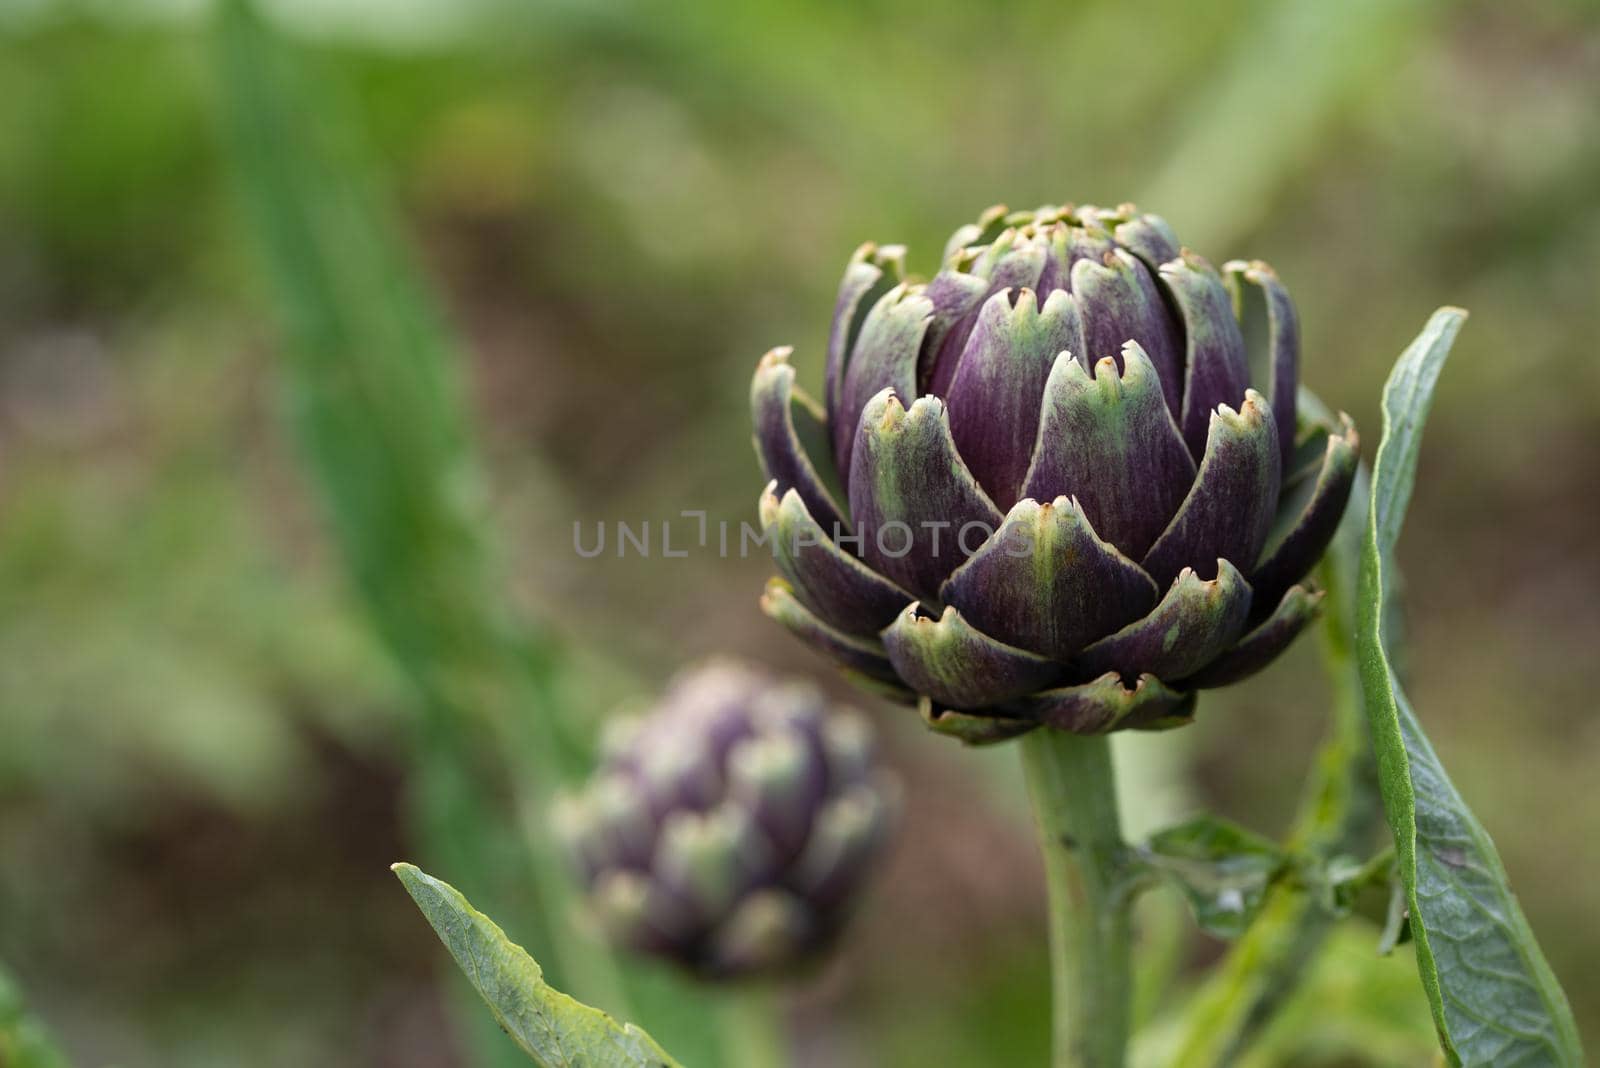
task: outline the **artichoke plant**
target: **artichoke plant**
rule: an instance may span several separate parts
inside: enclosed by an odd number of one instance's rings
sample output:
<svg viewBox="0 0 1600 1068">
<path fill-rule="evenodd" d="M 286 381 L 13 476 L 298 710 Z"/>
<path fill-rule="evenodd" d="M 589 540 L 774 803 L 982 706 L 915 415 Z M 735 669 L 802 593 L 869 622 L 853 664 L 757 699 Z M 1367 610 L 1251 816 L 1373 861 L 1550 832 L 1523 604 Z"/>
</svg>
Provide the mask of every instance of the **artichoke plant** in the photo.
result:
<svg viewBox="0 0 1600 1068">
<path fill-rule="evenodd" d="M 1175 726 L 1192 718 L 1196 691 L 1242 679 L 1278 656 L 1315 615 L 1321 594 L 1303 579 L 1327 546 L 1346 503 L 1359 459 L 1354 425 L 1300 401 L 1297 316 L 1285 288 L 1264 262 L 1229 262 L 1220 270 L 1180 245 L 1166 221 L 1126 206 L 992 210 L 951 237 L 940 271 L 924 283 L 905 277 L 903 247 L 863 244 L 845 270 L 829 334 L 821 405 L 797 387 L 786 347 L 766 354 L 751 386 L 756 448 L 769 482 L 760 500 L 761 521 L 780 571 L 763 596 L 763 609 L 867 684 L 919 706 L 932 727 L 972 742 L 997 741 L 1043 725 L 1079 733 Z"/>
<path fill-rule="evenodd" d="M 871 730 L 857 713 L 830 708 L 810 684 L 780 682 L 751 667 L 716 660 L 680 675 L 648 714 L 614 721 L 606 736 L 600 765 L 588 785 L 556 806 L 556 828 L 587 892 L 588 906 L 607 936 L 622 947 L 670 959 L 704 978 L 721 979 L 777 972 L 817 954 L 840 928 L 865 878 L 882 852 L 898 808 L 899 782 L 873 763 Z"/>
</svg>

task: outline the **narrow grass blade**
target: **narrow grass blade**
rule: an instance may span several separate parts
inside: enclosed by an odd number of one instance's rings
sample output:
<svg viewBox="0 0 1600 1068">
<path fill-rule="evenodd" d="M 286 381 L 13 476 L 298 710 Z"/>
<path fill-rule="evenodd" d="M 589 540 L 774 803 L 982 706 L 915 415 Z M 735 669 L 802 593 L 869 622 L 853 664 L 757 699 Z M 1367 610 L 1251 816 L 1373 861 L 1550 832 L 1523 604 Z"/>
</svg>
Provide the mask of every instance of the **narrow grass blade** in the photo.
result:
<svg viewBox="0 0 1600 1068">
<path fill-rule="evenodd" d="M 485 533 L 489 526 L 455 344 L 400 240 L 359 142 L 358 123 L 345 118 L 341 89 L 297 53 L 243 0 L 229 0 L 218 15 L 217 40 L 223 125 L 244 208 L 270 279 L 283 334 L 282 367 L 289 421 L 349 572 L 380 638 L 418 693 L 421 715 L 414 726 L 412 797 L 423 848 L 458 879 L 496 904 L 536 897 L 535 907 L 521 909 L 540 952 L 560 968 L 564 981 L 615 1004 L 619 999 L 606 952 L 579 939 L 565 921 L 572 894 L 548 836 L 527 834 L 502 800 L 508 786 L 528 796 L 519 807 L 533 812 L 574 762 L 561 743 L 547 696 L 553 654 L 524 638 L 504 597 L 506 583 Z M 515 1053 L 493 1033 L 478 1041 L 482 1057 Z"/>
<path fill-rule="evenodd" d="M 1169 217 L 1193 248 L 1227 248 L 1259 221 L 1267 205 L 1294 175 L 1316 158 L 1322 133 L 1421 39 L 1439 5 L 1435 0 L 1352 0 L 1334 5 L 1321 0 L 1285 0 L 1255 6 L 1218 68 L 1197 79 L 1192 102 L 1156 176 L 1142 192 L 1142 204 Z"/>
<path fill-rule="evenodd" d="M 542 820 L 553 789 L 588 770 L 590 754 L 558 729 L 562 717 L 555 697 L 563 650 L 517 617 L 506 591 L 512 588 L 494 542 L 461 374 L 460 347 L 398 233 L 340 84 L 290 46 L 243 0 L 224 2 L 217 27 L 221 116 L 245 211 L 263 261 L 283 331 L 282 368 L 291 426 L 349 572 L 378 634 L 417 692 L 421 712 L 413 734 L 412 791 L 421 846 L 436 866 L 498 912 L 512 914 L 560 985 L 620 1012 L 628 1004 L 697 1065 L 720 1064 L 714 1020 L 691 1008 L 693 993 L 682 980 L 656 969 L 634 968 L 620 977 L 610 952 L 571 923 L 574 894 Z M 487 1020 L 479 1054 L 516 1053 Z"/>
</svg>

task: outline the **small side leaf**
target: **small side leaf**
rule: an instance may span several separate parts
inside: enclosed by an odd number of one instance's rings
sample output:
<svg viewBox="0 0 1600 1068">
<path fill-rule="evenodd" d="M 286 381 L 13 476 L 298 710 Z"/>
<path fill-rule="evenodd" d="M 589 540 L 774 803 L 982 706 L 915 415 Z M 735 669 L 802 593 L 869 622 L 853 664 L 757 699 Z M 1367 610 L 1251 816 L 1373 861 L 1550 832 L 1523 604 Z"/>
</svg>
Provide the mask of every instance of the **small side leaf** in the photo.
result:
<svg viewBox="0 0 1600 1068">
<path fill-rule="evenodd" d="M 1439 372 L 1466 313 L 1446 307 L 1438 311 L 1396 364 L 1383 394 L 1384 435 L 1374 466 L 1372 499 L 1362 559 L 1357 636 L 1357 652 L 1387 818 L 1395 839 L 1397 866 L 1404 887 L 1419 969 L 1445 1054 L 1453 1065 L 1581 1065 L 1583 1060 L 1572 1012 L 1518 905 L 1495 847 L 1448 777 L 1405 696 L 1391 662 L 1386 633 L 1395 607 L 1393 553 L 1414 483 L 1423 427 Z"/>
<path fill-rule="evenodd" d="M 1286 857 L 1277 844 L 1223 819 L 1201 816 L 1154 834 L 1143 849 L 1143 860 L 1149 869 L 1174 883 L 1186 897 L 1202 930 L 1218 937 L 1233 938 L 1242 935 L 1260 909 L 1269 885 L 1285 869 Z"/>
<path fill-rule="evenodd" d="M 541 967 L 491 920 L 474 909 L 459 891 L 408 864 L 396 864 L 392 868 L 502 1027 L 533 1060 L 544 1068 L 681 1068 L 652 1038 L 634 1025 L 620 1023 L 608 1014 L 579 1002 L 544 983 Z"/>
<path fill-rule="evenodd" d="M 1314 860 L 1307 864 L 1297 864 L 1297 875 L 1301 883 L 1314 892 L 1325 909 L 1335 917 L 1344 918 L 1358 913 L 1383 923 L 1391 889 L 1398 881 L 1393 850 L 1388 849 L 1364 863 L 1353 857 L 1340 855 L 1319 863 Z"/>
</svg>

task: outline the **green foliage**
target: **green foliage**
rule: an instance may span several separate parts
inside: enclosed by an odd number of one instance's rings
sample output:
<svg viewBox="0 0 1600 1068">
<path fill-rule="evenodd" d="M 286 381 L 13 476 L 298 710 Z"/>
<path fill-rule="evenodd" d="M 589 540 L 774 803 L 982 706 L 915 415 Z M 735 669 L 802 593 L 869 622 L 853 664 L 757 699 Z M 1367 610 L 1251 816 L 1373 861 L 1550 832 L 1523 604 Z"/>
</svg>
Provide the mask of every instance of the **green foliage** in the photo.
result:
<svg viewBox="0 0 1600 1068">
<path fill-rule="evenodd" d="M 1195 1068 L 1222 1063 L 1233 1068 L 1333 1068 L 1415 1068 L 1437 1062 L 1437 1042 L 1409 961 L 1400 955 L 1381 957 L 1374 954 L 1371 930 L 1363 926 L 1343 925 L 1326 928 L 1292 982 L 1275 991 L 1269 1003 L 1271 1011 L 1257 1020 L 1249 1042 L 1220 1053 L 1216 1047 L 1196 1043 L 1184 1016 L 1162 1022 L 1141 1034 L 1130 1061 L 1134 1068 Z M 1235 950 L 1253 943 L 1254 931 Z M 1274 909 L 1286 898 L 1274 894 Z M 1263 978 L 1274 978 L 1269 966 Z"/>
<path fill-rule="evenodd" d="M 586 966 L 591 983 L 606 983 L 605 956 L 574 945 L 560 918 L 571 894 L 549 842 L 534 836 L 531 867 L 516 858 L 522 835 L 494 796 L 494 782 L 508 771 L 523 790 L 553 790 L 564 766 L 547 689 L 549 652 L 524 644 L 514 630 L 485 535 L 485 507 L 453 344 L 397 237 L 356 143 L 354 121 L 339 122 L 336 87 L 313 84 L 311 72 L 241 0 L 224 6 L 218 33 L 226 127 L 247 209 L 272 278 L 285 337 L 283 366 L 290 419 L 371 622 L 418 693 L 423 714 L 415 734 L 417 824 L 430 855 L 497 900 L 511 900 L 529 880 L 538 890 L 538 945 L 576 973 Z M 497 733 L 514 766 L 490 771 L 488 752 Z"/>
<path fill-rule="evenodd" d="M 425 851 L 495 909 L 516 904 L 537 949 L 564 983 L 612 1006 L 636 999 L 649 1019 L 661 1018 L 681 1045 L 712 1061 L 716 1042 L 703 1015 L 684 1011 L 684 986 L 666 975 L 630 977 L 624 990 L 608 953 L 564 922 L 574 905 L 567 873 L 540 818 L 549 794 L 587 764 L 587 753 L 560 729 L 559 654 L 549 638 L 520 624 L 506 594 L 510 585 L 492 538 L 479 461 L 461 379 L 460 349 L 398 236 L 341 88 L 298 55 L 241 0 L 225 5 L 217 34 L 226 129 L 245 207 L 275 290 L 275 305 L 284 328 L 283 371 L 289 419 L 369 619 L 418 695 L 421 714 L 413 729 L 415 822 Z M 479 1042 L 486 1057 L 499 1048 L 492 1034 Z"/>
<path fill-rule="evenodd" d="M 1245 21 L 1221 77 L 1196 87 L 1189 123 L 1142 194 L 1144 205 L 1183 220 L 1181 232 L 1198 249 L 1247 233 L 1263 199 L 1273 196 L 1284 179 L 1295 172 L 1313 152 L 1320 133 L 1356 100 L 1385 63 L 1405 54 L 1436 4 L 1428 0 L 1351 0 L 1334 6 L 1318 0 L 1292 0 L 1261 7 Z M 1286 84 L 1297 84 L 1298 92 L 1282 92 Z M 1195 182 L 1196 174 L 1207 174 L 1209 181 Z"/>
<path fill-rule="evenodd" d="M 0 1068 L 68 1068 L 69 1061 L 52 1043 L 41 1024 L 27 1011 L 21 993 L 4 970 L 0 968 Z"/>
<path fill-rule="evenodd" d="M 1294 991 L 1285 996 L 1277 1014 L 1263 1022 L 1262 1036 L 1234 1062 L 1238 1068 L 1282 1068 L 1286 1065 L 1361 1065 L 1365 1068 L 1415 1068 L 1437 1061 L 1436 1042 L 1427 1013 L 1416 1011 L 1420 1000 L 1410 963 L 1399 957 L 1375 956 L 1369 929 L 1346 925 L 1332 930 L 1308 964 Z"/>
<path fill-rule="evenodd" d="M 13 464 L 7 471 L 12 498 L 0 528 L 0 583 L 8 609 L 0 615 L 0 706 L 5 709 L 4 745 L 0 745 L 0 789 L 46 790 L 82 811 L 114 811 L 155 790 L 152 774 L 240 813 L 271 811 L 289 802 L 312 763 L 300 729 L 306 722 L 356 748 L 369 747 L 380 726 L 375 710 L 398 689 L 366 633 L 325 586 L 286 575 L 256 524 L 250 492 L 234 470 L 195 457 L 213 427 L 167 425 L 156 457 L 138 457 L 132 492 L 162 501 L 162 506 L 124 514 L 125 494 L 108 489 L 105 478 L 74 478 L 59 463 Z"/>
<path fill-rule="evenodd" d="M 1201 815 L 1151 836 L 1142 853 L 1143 863 L 1178 887 L 1188 902 L 1201 929 L 1217 937 L 1234 938 L 1243 934 L 1260 910 L 1271 882 L 1286 868 L 1287 856 L 1276 843 L 1219 817 Z"/>
<path fill-rule="evenodd" d="M 1357 650 L 1387 816 L 1395 839 L 1398 868 L 1407 893 L 1418 965 L 1444 1050 L 1454 1065 L 1540 1064 L 1574 1066 L 1583 1063 L 1576 1026 L 1562 990 L 1548 966 L 1512 892 L 1496 848 L 1445 772 L 1402 688 L 1391 661 L 1391 621 L 1396 608 L 1394 551 L 1414 484 L 1424 425 L 1437 379 L 1466 313 L 1447 307 L 1438 311 L 1396 364 L 1383 393 L 1384 436 L 1375 459 L 1370 513 L 1362 559 Z"/>
<path fill-rule="evenodd" d="M 1309 375 L 1377 441 L 1377 389 L 1419 302 L 1466 301 L 1476 315 L 1429 425 L 1428 494 L 1407 521 L 1417 551 L 1407 577 L 1451 631 L 1428 625 L 1408 654 L 1430 684 L 1428 729 L 1490 828 L 1592 1045 L 1600 1033 L 1600 958 L 1592 882 L 1571 877 L 1573 845 L 1600 837 L 1600 808 L 1571 801 L 1592 765 L 1593 528 L 1600 362 L 1592 358 L 1593 277 L 1572 266 L 1599 258 L 1600 109 L 1593 108 L 1595 5 L 1251 2 L 1063 5 L 711 0 L 656 19 L 633 4 L 464 2 L 461 32 L 395 46 L 369 0 L 272 5 L 355 93 L 410 232 L 474 338 L 495 509 L 520 564 L 516 577 L 598 666 L 568 689 L 570 716 L 593 715 L 631 687 L 602 643 L 648 674 L 730 640 L 756 656 L 788 650 L 776 628 L 750 627 L 757 573 L 712 561 L 568 566 L 569 518 L 531 464 L 549 459 L 581 496 L 585 519 L 671 515 L 685 503 L 751 519 L 744 375 L 776 334 L 816 373 L 837 266 L 861 236 L 936 247 L 945 221 L 996 200 L 1133 199 L 1166 212 L 1196 245 L 1270 259 L 1300 296 Z M 211 83 L 202 4 L 34 0 L 0 14 L 0 349 L 0 646 L 1 940 L 47 984 L 60 1023 L 116 1035 L 128 1067 L 387 1061 L 412 1032 L 371 1026 L 370 1006 L 393 1003 L 386 968 L 417 998 L 411 964 L 426 944 L 391 930 L 392 885 L 353 865 L 339 832 L 386 837 L 403 698 L 302 501 L 319 480 L 284 469 L 281 428 L 263 418 L 262 302 L 244 298 L 222 155 L 205 124 L 230 99 Z M 821 1043 L 865 1064 L 1042 1064 L 1048 989 L 1012 803 L 1014 770 L 968 782 L 966 770 L 997 763 L 909 737 L 894 747 L 917 783 L 953 781 L 949 797 L 919 789 L 917 825 L 961 809 L 937 844 L 904 849 L 889 908 L 868 908 L 844 982 L 807 1004 Z M 1327 911 L 1285 880 L 1212 976 L 1250 981 L 1233 989 L 1223 1030 L 1275 1002 L 1290 1027 L 1350 1040 L 1318 1056 L 1264 1034 L 1252 1040 L 1256 1064 L 1427 1064 L 1416 1044 L 1381 1053 L 1369 1018 L 1328 993 L 1324 945 L 1347 962 L 1336 989 L 1433 1029 L 1410 949 L 1377 961 L 1367 924 L 1329 935 Z M 1275 828 L 1299 786 L 1283 763 L 1317 741 L 1311 640 L 1288 664 L 1214 701 L 1190 737 L 1161 736 L 1150 793 Z M 207 917 L 205 939 L 165 900 L 189 853 L 164 852 L 219 806 L 250 813 L 244 845 L 263 861 L 291 842 L 294 863 L 263 864 L 238 902 Z M 104 346 L 109 420 L 69 438 L 73 417 L 24 379 L 29 349 L 60 329 L 90 333 Z M 415 839 L 434 867 L 528 939 L 536 936 L 519 868 L 503 905 L 439 841 Z M 1346 824 L 1345 768 L 1330 745 L 1305 776 L 1330 838 Z M 345 747 L 376 774 L 347 818 L 306 825 L 306 805 L 352 785 Z M 308 80 L 283 147 L 343 112 Z M 62 897 L 109 924 L 136 911 L 118 935 L 120 970 L 95 966 L 101 943 Z M 638 1006 L 629 1014 L 695 1068 L 711 1063 L 673 1033 L 673 1018 Z M 501 789 L 499 761 L 472 759 L 462 775 Z M 553 983 L 620 1013 L 544 958 Z M 403 787 L 413 797 L 445 790 L 413 764 Z M 442 1058 L 461 1030 L 447 1026 L 424 1039 Z M 143 997 L 127 997 L 128 970 L 147 974 Z M 304 894 L 308 866 L 330 891 Z M 975 863 L 958 843 L 993 843 Z"/>
<path fill-rule="evenodd" d="M 301 60 L 241 1 L 225 5 L 219 36 L 226 128 L 247 213 L 272 280 L 286 344 L 283 350 L 288 411 L 349 566 L 383 637 L 433 704 L 482 715 L 483 701 L 474 684 L 494 670 L 509 641 L 483 534 L 484 499 L 452 341 L 400 242 L 361 152 L 356 121 L 342 114 L 338 89 Z"/>
<path fill-rule="evenodd" d="M 1233 1064 L 1259 1040 L 1276 1013 L 1295 1001 L 1340 913 L 1336 880 L 1344 858 L 1365 851 L 1380 820 L 1372 758 L 1348 634 L 1352 630 L 1361 532 L 1370 483 L 1364 470 L 1358 473 L 1352 498 L 1320 571 L 1327 591 L 1322 637 L 1325 667 L 1332 689 L 1329 736 L 1316 756 L 1286 847 L 1300 868 L 1323 873 L 1316 894 L 1288 879 L 1271 885 L 1257 919 L 1183 1009 L 1171 1047 L 1157 1062 L 1196 1066 Z M 1301 406 L 1317 413 L 1322 402 L 1302 390 Z"/>
<path fill-rule="evenodd" d="M 677 1063 L 652 1038 L 632 1024 L 621 1024 L 604 1012 L 581 1003 L 548 985 L 537 962 L 521 947 L 509 941 L 502 929 L 472 906 L 457 890 L 408 864 L 396 864 L 393 870 L 506 1032 L 536 1062 L 545 1068 L 679 1068 Z"/>
</svg>

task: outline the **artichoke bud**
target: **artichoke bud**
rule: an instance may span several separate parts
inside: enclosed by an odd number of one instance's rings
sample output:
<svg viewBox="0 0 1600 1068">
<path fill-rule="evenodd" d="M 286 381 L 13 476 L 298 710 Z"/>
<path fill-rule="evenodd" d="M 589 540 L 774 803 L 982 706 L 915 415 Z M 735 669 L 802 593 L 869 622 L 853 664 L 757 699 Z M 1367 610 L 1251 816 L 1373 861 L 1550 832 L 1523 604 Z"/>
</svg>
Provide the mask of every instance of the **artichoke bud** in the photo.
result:
<svg viewBox="0 0 1600 1068">
<path fill-rule="evenodd" d="M 1359 442 L 1349 418 L 1328 413 L 1299 386 L 1300 338 L 1294 304 L 1272 269 L 1259 261 L 1231 261 L 1221 270 L 1183 246 L 1166 222 L 1125 203 L 1115 208 L 1052 206 L 1027 213 L 994 208 L 950 238 L 941 270 L 925 283 L 901 276 L 900 263 L 858 253 L 845 272 L 830 333 L 821 405 L 799 388 L 785 348 L 763 357 L 751 387 L 756 449 L 768 480 L 758 512 L 781 576 L 761 600 L 764 610 L 871 690 L 918 707 L 929 726 L 973 743 L 1002 740 L 1041 726 L 1086 733 L 1173 727 L 1192 719 L 1197 692 L 1248 676 L 1276 658 L 1316 615 L 1320 595 L 1307 578 L 1338 525 L 1359 464 Z"/>
<path fill-rule="evenodd" d="M 616 943 L 672 959 L 705 977 L 720 978 L 783 968 L 817 953 L 839 929 L 862 881 L 888 838 L 898 792 L 895 781 L 872 765 L 870 731 L 859 715 L 832 712 L 814 686 L 778 683 L 757 671 L 716 661 L 676 679 L 649 715 L 608 737 L 596 776 L 582 792 L 556 806 L 551 816 L 601 930 Z"/>
</svg>

